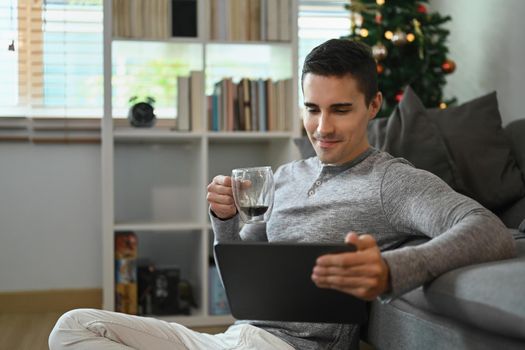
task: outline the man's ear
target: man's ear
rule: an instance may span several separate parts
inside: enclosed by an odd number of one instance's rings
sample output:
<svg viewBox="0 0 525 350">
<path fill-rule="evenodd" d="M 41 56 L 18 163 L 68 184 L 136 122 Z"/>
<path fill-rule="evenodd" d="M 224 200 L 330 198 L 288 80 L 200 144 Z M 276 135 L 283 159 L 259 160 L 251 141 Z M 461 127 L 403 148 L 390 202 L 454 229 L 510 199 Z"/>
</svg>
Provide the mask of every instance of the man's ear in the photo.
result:
<svg viewBox="0 0 525 350">
<path fill-rule="evenodd" d="M 380 111 L 382 103 L 382 96 L 381 92 L 378 91 L 377 93 L 371 101 L 369 107 L 369 118 L 367 119 L 371 120 L 376 117 L 377 113 Z"/>
</svg>

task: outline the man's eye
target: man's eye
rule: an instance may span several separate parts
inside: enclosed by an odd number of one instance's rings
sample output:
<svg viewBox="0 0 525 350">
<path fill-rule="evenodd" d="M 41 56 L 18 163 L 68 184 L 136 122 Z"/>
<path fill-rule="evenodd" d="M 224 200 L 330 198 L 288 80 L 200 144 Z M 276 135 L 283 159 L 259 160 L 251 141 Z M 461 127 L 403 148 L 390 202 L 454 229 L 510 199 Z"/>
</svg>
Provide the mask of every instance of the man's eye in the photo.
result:
<svg viewBox="0 0 525 350">
<path fill-rule="evenodd" d="M 351 111 L 347 109 L 338 109 L 334 111 L 336 112 L 335 113 L 341 114 L 345 114 Z"/>
<path fill-rule="evenodd" d="M 309 113 L 318 113 L 319 111 L 318 109 L 312 108 L 308 108 L 307 111 Z"/>
</svg>

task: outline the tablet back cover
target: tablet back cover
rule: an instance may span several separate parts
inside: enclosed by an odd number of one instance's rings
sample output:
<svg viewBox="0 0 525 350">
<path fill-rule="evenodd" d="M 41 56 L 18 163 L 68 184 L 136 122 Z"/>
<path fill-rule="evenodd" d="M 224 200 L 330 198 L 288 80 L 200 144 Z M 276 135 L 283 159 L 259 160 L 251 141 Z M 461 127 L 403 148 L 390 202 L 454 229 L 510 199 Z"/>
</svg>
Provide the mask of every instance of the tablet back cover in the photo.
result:
<svg viewBox="0 0 525 350">
<path fill-rule="evenodd" d="M 224 285 L 232 314 L 236 319 L 328 323 L 362 323 L 366 321 L 366 302 L 350 295 L 335 290 L 318 288 L 310 278 L 317 258 L 323 254 L 347 251 L 355 251 L 355 247 L 341 244 L 281 243 L 255 242 L 229 242 L 219 244 L 214 247 L 217 264 Z"/>
</svg>

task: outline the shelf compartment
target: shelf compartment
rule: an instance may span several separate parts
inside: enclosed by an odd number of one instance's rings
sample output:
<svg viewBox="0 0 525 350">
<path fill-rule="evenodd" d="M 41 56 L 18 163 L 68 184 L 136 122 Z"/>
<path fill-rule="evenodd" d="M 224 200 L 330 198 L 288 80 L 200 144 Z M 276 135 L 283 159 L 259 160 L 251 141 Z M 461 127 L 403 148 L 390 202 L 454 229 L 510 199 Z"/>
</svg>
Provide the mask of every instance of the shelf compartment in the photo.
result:
<svg viewBox="0 0 525 350">
<path fill-rule="evenodd" d="M 201 43 L 168 41 L 134 40 L 121 40 L 112 42 L 112 93 L 113 117 L 126 117 L 130 106 L 129 100 L 133 95 L 141 99 L 151 95 L 156 101 L 154 105 L 157 117 L 174 119 L 176 114 L 177 76 L 189 76 L 191 71 L 196 70 L 203 71 L 203 47 Z"/>
<path fill-rule="evenodd" d="M 171 143 L 116 143 L 115 148 L 114 166 L 115 210 L 115 217 L 113 222 L 121 223 L 134 222 L 202 222 L 202 207 L 200 199 L 204 196 L 204 189 L 200 174 L 204 171 L 200 161 L 202 148 L 200 143 L 196 144 L 192 143 L 187 144 Z"/>
<path fill-rule="evenodd" d="M 151 263 L 155 268 L 159 269 L 166 268 L 179 270 L 180 281 L 187 281 L 191 286 L 193 297 L 198 306 L 190 309 L 190 315 L 173 315 L 173 316 L 185 318 L 205 316 L 206 303 L 204 305 L 203 294 L 207 284 L 203 283 L 203 273 L 203 258 L 202 253 L 194 253 L 201 251 L 203 235 L 201 230 L 188 230 L 184 232 L 171 232 L 171 235 L 166 232 L 152 231 L 134 231 L 137 237 L 138 263 Z M 144 316 L 162 317 L 166 315 L 147 314 Z"/>
<path fill-rule="evenodd" d="M 217 174 L 230 175 L 233 168 L 238 168 L 264 166 L 271 166 L 275 173 L 277 167 L 290 160 L 289 152 L 290 148 L 290 138 L 282 136 L 284 138 L 277 138 L 241 139 L 220 139 L 214 140 L 210 139 L 208 153 L 209 153 L 208 176 L 210 182 Z"/>
<path fill-rule="evenodd" d="M 232 77 L 236 83 L 242 78 L 258 79 L 260 78 L 278 80 L 287 79 L 293 77 L 293 60 L 292 49 L 290 45 L 277 45 L 269 43 L 247 44 L 239 44 L 235 43 L 223 44 L 213 44 L 211 43 L 206 45 L 205 51 L 206 59 L 205 73 L 206 77 L 206 95 L 212 95 L 214 84 L 226 77 Z"/>
</svg>

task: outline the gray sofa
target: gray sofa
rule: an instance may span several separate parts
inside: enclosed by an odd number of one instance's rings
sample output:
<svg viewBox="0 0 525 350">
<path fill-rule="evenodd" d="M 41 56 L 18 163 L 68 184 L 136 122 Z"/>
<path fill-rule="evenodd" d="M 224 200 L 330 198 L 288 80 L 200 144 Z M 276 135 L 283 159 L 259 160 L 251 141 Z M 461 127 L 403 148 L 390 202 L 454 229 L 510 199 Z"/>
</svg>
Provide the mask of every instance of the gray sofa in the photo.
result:
<svg viewBox="0 0 525 350">
<path fill-rule="evenodd" d="M 495 93 L 480 98 L 447 110 L 426 110 L 412 90 L 407 89 L 400 104 L 389 118 L 372 121 L 369 126 L 369 138 L 371 145 L 407 159 L 417 166 L 435 173 L 456 190 L 474 198 L 498 215 L 516 238 L 519 255 L 513 259 L 468 266 L 445 273 L 426 285 L 409 292 L 387 304 L 376 302 L 370 304 L 369 323 L 362 329 L 362 339 L 377 350 L 443 349 L 525 349 L 525 300 L 523 292 L 525 281 L 525 119 L 516 120 L 502 128 Z M 296 141 L 304 158 L 315 153 L 306 138 Z M 421 244 L 421 240 L 406 244 Z"/>
<path fill-rule="evenodd" d="M 387 304 L 373 302 L 370 306 L 368 327 L 363 330 L 362 338 L 376 349 L 400 350 L 419 349 L 470 349 L 474 350 L 491 349 L 525 349 L 525 301 L 523 292 L 525 285 L 525 196 L 498 213 L 516 239 L 518 250 L 518 256 L 512 259 L 469 266 L 454 270 L 444 274 L 427 285 L 418 288 Z M 513 152 L 517 159 L 521 169 L 525 169 L 525 118 L 506 125 L 505 132 L 511 141 Z"/>
</svg>

